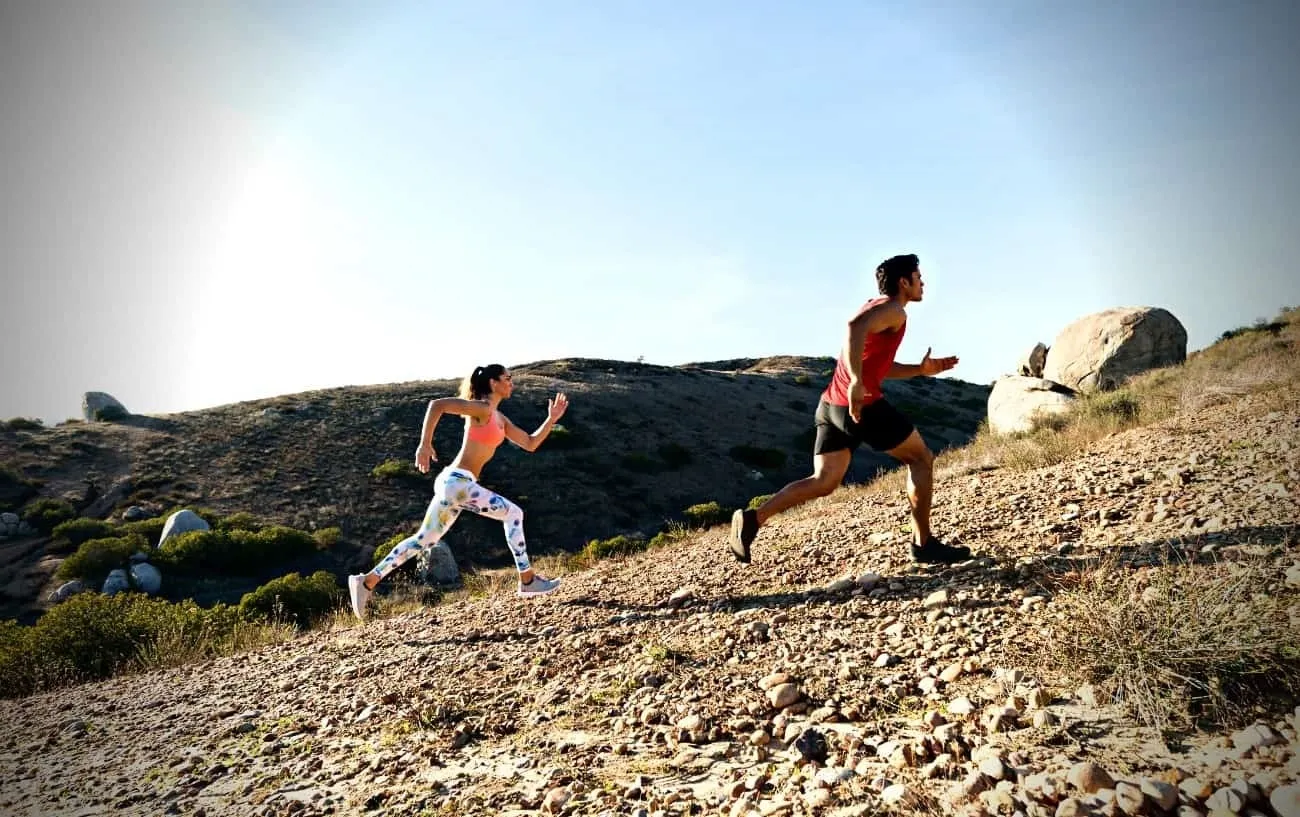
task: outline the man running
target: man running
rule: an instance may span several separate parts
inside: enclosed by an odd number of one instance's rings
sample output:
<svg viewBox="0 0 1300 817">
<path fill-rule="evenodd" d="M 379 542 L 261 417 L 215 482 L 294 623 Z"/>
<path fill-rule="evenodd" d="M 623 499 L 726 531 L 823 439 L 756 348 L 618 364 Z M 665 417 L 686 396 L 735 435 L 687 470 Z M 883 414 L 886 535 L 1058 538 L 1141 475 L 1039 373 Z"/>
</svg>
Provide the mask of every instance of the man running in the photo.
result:
<svg viewBox="0 0 1300 817">
<path fill-rule="evenodd" d="M 956 366 L 957 357 L 931 358 L 929 349 L 920 364 L 899 364 L 893 359 L 906 331 L 906 305 L 921 301 L 924 287 L 917 254 L 892 256 L 875 269 L 880 296 L 864 304 L 848 324 L 848 339 L 838 358 L 832 379 L 822 394 L 815 415 L 814 474 L 789 484 L 756 508 L 738 510 L 733 514 L 730 541 L 732 552 L 741 563 L 750 562 L 750 546 L 762 525 L 776 514 L 832 492 L 841 484 L 857 446 L 863 443 L 908 465 L 908 491 L 914 538 L 910 552 L 916 561 L 928 563 L 954 563 L 970 558 L 969 548 L 949 546 L 932 535 L 929 521 L 932 487 L 933 455 L 911 422 L 884 398 L 881 387 L 883 379 L 936 375 Z"/>
</svg>

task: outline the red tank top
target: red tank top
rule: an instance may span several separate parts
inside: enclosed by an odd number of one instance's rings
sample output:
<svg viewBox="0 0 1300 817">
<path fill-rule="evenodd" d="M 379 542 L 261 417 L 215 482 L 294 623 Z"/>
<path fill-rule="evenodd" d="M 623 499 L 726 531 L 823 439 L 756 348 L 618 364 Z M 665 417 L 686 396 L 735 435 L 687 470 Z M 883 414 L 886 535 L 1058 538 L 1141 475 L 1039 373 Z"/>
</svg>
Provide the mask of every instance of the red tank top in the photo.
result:
<svg viewBox="0 0 1300 817">
<path fill-rule="evenodd" d="M 861 377 L 866 393 L 865 405 L 869 405 L 882 397 L 882 384 L 894 361 L 895 355 L 906 331 L 906 323 L 898 329 L 882 333 L 867 334 L 862 355 Z M 833 405 L 849 406 L 848 393 L 850 376 L 843 352 L 840 354 L 830 383 L 822 393 L 822 399 Z M 863 309 L 888 301 L 888 297 L 879 297 L 864 304 Z"/>
</svg>

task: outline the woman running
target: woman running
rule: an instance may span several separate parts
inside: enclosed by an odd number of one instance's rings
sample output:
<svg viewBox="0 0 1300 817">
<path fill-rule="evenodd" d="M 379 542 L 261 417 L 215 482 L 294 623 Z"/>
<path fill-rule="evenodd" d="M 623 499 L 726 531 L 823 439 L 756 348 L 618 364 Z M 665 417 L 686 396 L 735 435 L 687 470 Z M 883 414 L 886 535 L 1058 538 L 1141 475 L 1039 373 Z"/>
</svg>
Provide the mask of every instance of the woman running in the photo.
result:
<svg viewBox="0 0 1300 817">
<path fill-rule="evenodd" d="M 406 561 L 442 540 L 463 509 L 503 522 L 506 540 L 519 573 L 518 596 L 527 597 L 549 594 L 560 585 L 559 579 L 549 579 L 532 570 L 525 545 L 522 510 L 513 502 L 477 484 L 478 475 L 506 438 L 525 451 L 535 452 L 567 409 L 567 397 L 561 392 L 548 402 L 548 417 L 531 436 L 517 427 L 497 407 L 513 394 L 512 376 L 500 363 L 478 368 L 460 384 L 459 396 L 430 400 L 424 420 L 421 439 L 414 461 L 421 473 L 428 473 L 431 463 L 438 460 L 432 444 L 435 427 L 444 412 L 465 416 L 464 438 L 458 456 L 435 477 L 434 495 L 418 532 L 396 545 L 369 573 L 348 576 L 348 584 L 354 615 L 364 620 L 367 603 L 376 585 Z"/>
</svg>

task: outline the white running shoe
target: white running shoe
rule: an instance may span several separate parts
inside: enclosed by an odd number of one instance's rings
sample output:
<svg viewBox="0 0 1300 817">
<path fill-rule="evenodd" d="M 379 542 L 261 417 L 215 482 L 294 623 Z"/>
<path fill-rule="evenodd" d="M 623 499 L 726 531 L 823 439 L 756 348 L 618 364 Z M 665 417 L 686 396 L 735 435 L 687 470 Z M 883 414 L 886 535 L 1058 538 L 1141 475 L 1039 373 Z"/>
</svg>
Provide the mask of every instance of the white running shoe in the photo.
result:
<svg viewBox="0 0 1300 817">
<path fill-rule="evenodd" d="M 366 606 L 373 592 L 364 585 L 365 573 L 356 575 L 349 575 L 348 584 L 352 610 L 358 619 L 365 620 Z"/>
<path fill-rule="evenodd" d="M 528 597 L 544 595 L 552 592 L 558 588 L 560 584 L 560 579 L 549 579 L 535 573 L 533 579 L 526 584 L 521 582 L 519 586 L 518 593 L 519 597 Z"/>
</svg>

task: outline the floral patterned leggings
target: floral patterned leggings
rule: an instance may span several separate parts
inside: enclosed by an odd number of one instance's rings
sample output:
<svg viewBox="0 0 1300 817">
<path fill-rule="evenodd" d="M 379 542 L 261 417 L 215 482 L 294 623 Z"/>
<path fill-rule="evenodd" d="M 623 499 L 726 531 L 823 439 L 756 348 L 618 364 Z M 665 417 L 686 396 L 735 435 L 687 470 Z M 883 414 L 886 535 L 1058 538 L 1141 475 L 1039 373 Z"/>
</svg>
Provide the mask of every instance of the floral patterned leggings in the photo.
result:
<svg viewBox="0 0 1300 817">
<path fill-rule="evenodd" d="M 462 510 L 469 510 L 486 517 L 503 521 L 507 543 L 514 559 L 517 570 L 522 573 L 530 568 L 523 530 L 523 513 L 519 506 L 507 499 L 479 485 L 469 471 L 450 467 L 444 469 L 435 480 L 435 493 L 421 525 L 416 534 L 398 543 L 371 571 L 378 579 L 382 579 L 412 557 L 440 541 L 454 523 Z"/>
</svg>

